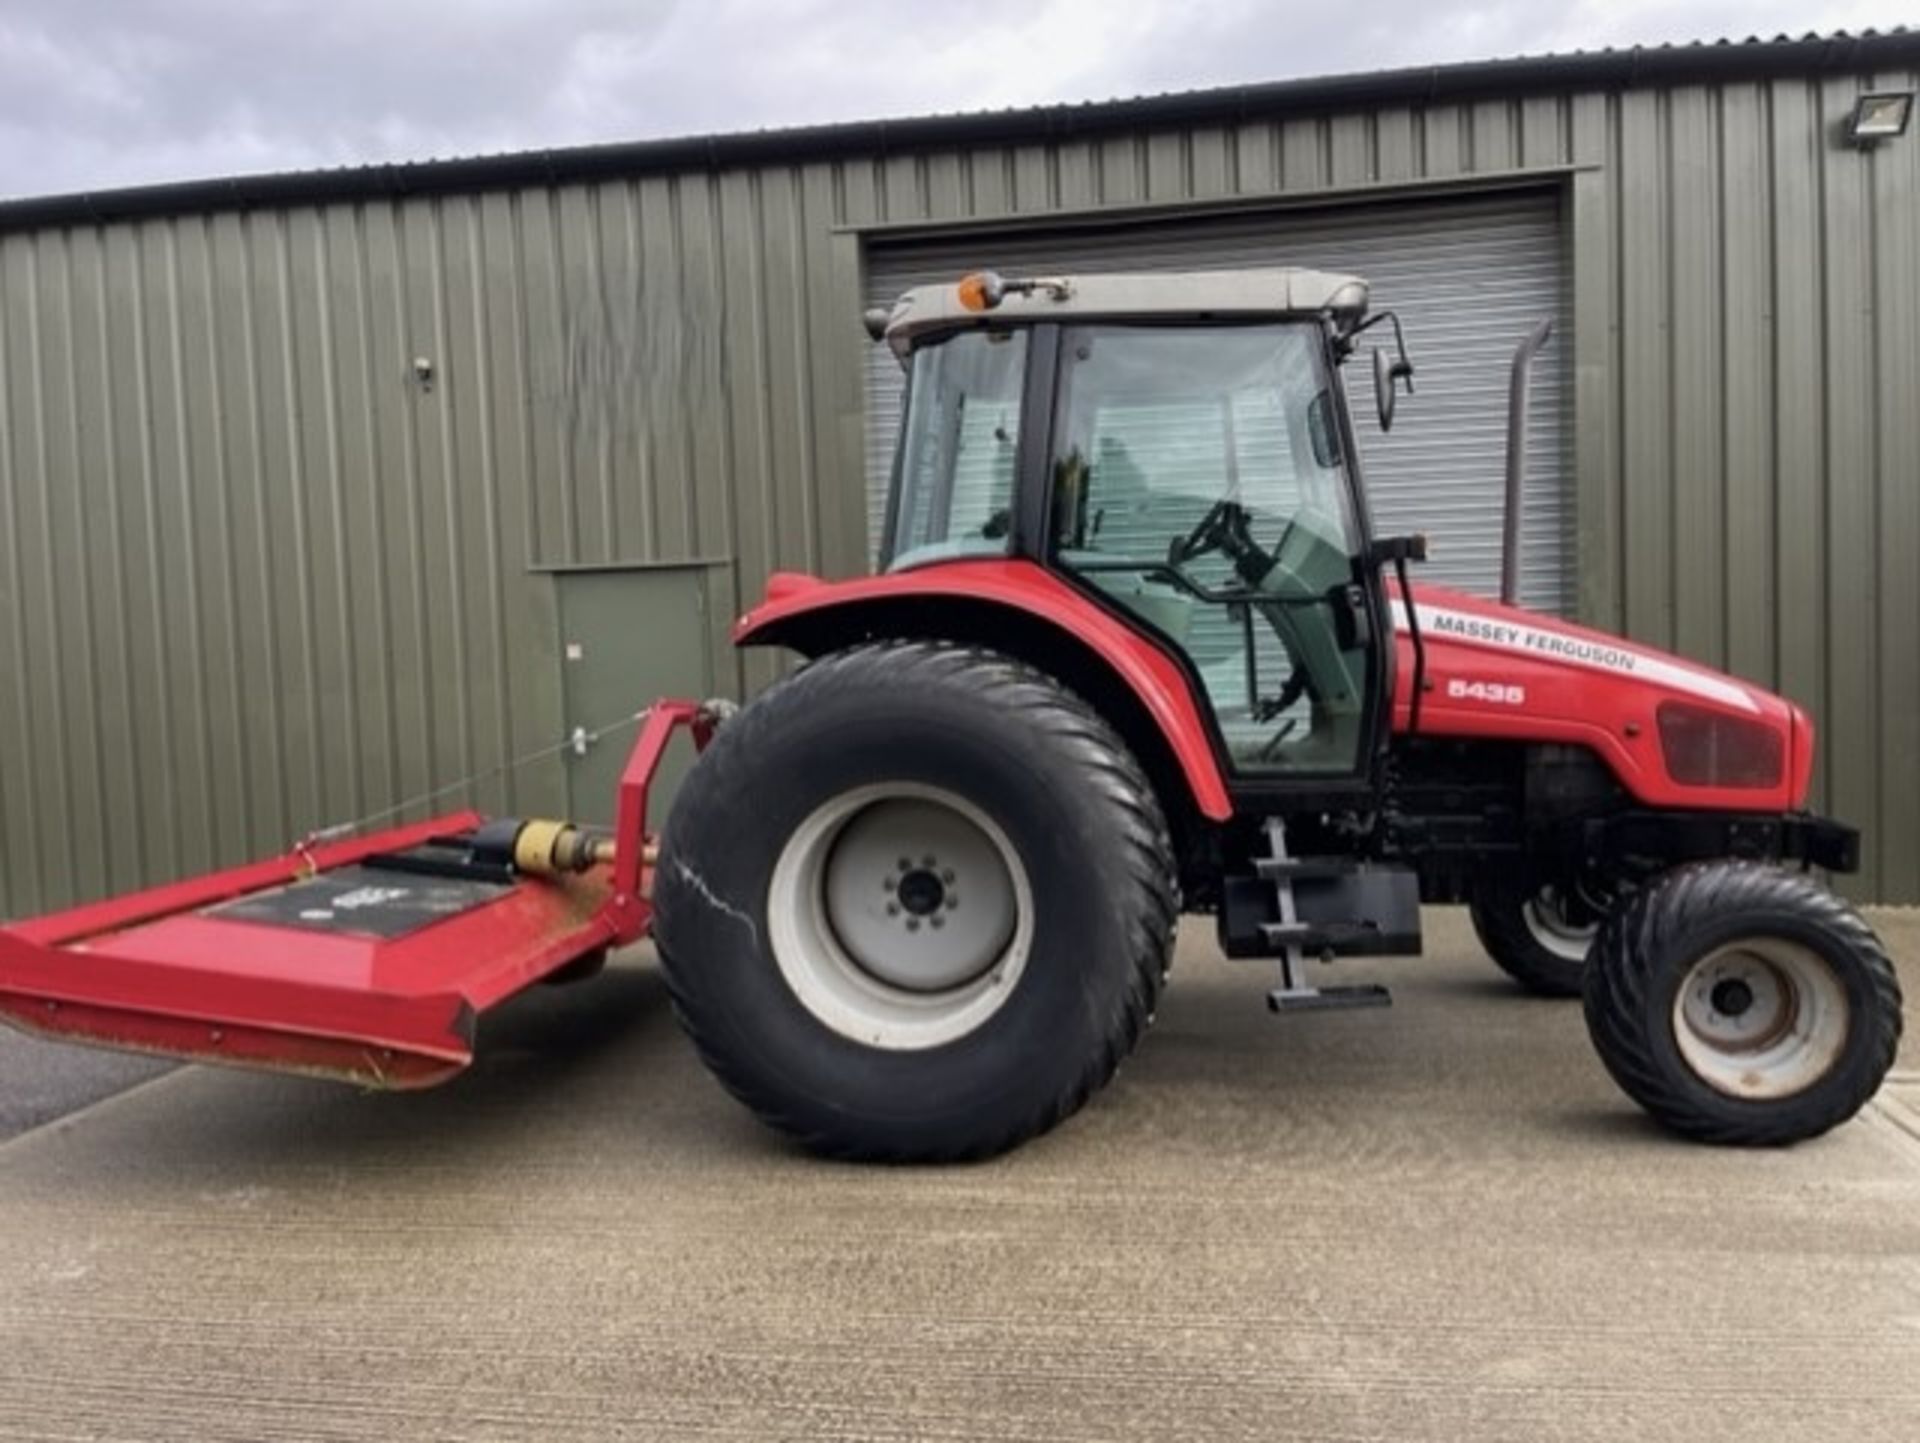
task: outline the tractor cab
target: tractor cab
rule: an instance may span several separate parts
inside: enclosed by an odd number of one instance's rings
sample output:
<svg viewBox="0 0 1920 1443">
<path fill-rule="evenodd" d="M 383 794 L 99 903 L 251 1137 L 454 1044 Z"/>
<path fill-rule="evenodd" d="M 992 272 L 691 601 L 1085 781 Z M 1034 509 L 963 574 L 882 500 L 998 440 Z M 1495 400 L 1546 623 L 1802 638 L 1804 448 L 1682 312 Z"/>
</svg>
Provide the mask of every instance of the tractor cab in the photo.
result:
<svg viewBox="0 0 1920 1443">
<path fill-rule="evenodd" d="M 1365 777 L 1383 746 L 1392 662 L 1389 627 L 1339 367 L 1366 319 L 1367 285 L 1353 276 L 1280 268 L 1177 276 L 1116 276 L 1011 281 L 989 274 L 911 291 L 868 323 L 907 369 L 905 413 L 881 552 L 884 571 L 899 572 L 965 559 L 1017 558 L 1038 563 L 1146 631 L 1181 664 L 1211 712 L 1218 748 L 1236 779 L 1273 784 L 1299 778 L 1321 785 Z"/>
</svg>

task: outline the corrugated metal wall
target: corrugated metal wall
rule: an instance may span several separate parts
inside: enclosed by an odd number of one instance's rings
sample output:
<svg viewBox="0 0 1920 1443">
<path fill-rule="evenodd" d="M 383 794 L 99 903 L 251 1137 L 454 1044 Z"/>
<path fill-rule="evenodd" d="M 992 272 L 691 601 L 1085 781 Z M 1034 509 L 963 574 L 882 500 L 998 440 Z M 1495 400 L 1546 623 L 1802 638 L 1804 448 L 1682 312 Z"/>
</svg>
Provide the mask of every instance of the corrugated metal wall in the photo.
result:
<svg viewBox="0 0 1920 1443">
<path fill-rule="evenodd" d="M 1920 901 L 1920 344 L 1920 135 L 1862 152 L 1843 143 L 1839 128 L 1863 88 L 1916 88 L 1920 74 L 1643 93 L 1575 110 L 1574 155 L 1604 168 L 1576 179 L 1576 313 L 1605 315 L 1610 328 L 1582 334 L 1579 391 L 1584 610 L 1596 620 L 1774 687 L 1810 709 L 1821 730 L 1816 803 L 1864 828 L 1863 870 L 1850 889 L 1892 901 Z"/>
<path fill-rule="evenodd" d="M 1056 214 L 1390 195 L 1400 188 L 1560 174 L 1571 206 L 1580 611 L 1786 690 L 1823 720 L 1822 801 L 1868 829 L 1866 894 L 1920 900 L 1920 265 L 1920 135 L 1856 153 L 1836 133 L 1862 82 L 1912 89 L 1920 78 L 1900 75 L 1382 109 L 1181 131 L 644 178 L 614 183 L 49 230 L 0 235 L 0 906 L 17 913 L 283 845 L 294 834 L 556 739 L 561 722 L 547 566 L 703 557 L 716 562 L 716 656 L 727 611 L 779 565 L 852 572 L 863 564 L 860 243 L 960 222 L 1036 224 Z M 558 797 L 552 769 L 480 793 L 490 805 Z M 752 687 L 777 663 L 757 658 L 731 675 Z M 430 393 L 410 378 L 416 355 L 436 365 Z"/>
<path fill-rule="evenodd" d="M 739 176 L 231 215 L 0 236 L 0 725 L 0 915 L 22 913 L 283 848 L 306 831 L 440 786 L 556 740 L 562 731 L 551 582 L 539 568 L 713 558 L 757 579 L 776 566 L 830 566 L 844 507 L 808 378 L 834 349 L 815 277 L 830 213 L 810 210 L 802 178 Z M 562 806 L 557 762 L 477 787 L 481 806 Z M 717 653 L 737 595 L 723 563 L 712 620 Z M 432 363 L 430 386 L 415 379 L 414 358 Z"/>
</svg>

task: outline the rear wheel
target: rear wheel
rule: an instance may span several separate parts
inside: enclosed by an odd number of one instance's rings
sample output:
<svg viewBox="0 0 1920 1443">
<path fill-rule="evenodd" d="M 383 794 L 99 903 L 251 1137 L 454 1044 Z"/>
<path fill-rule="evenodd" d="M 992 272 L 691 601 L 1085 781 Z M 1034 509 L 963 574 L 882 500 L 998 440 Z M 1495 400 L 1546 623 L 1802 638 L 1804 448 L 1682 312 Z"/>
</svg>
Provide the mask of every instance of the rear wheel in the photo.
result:
<svg viewBox="0 0 1920 1443">
<path fill-rule="evenodd" d="M 1165 974 L 1176 908 L 1170 840 L 1150 787 L 1116 736 L 1092 710 L 1040 673 L 989 652 L 930 643 L 889 643 L 834 654 L 775 687 L 721 731 L 683 787 L 667 826 L 655 887 L 657 946 L 683 1022 L 724 1086 L 768 1123 L 830 1156 L 939 1161 L 991 1155 L 1066 1118 L 1109 1078 L 1149 1021 Z"/>
<path fill-rule="evenodd" d="M 1585 1000 L 1588 1028 L 1602 1060 L 1624 1090 L 1666 1126 L 1706 1141 L 1742 1144 L 1784 1144 L 1817 1135 L 1852 1117 L 1879 1086 L 1895 1055 L 1902 1024 L 1901 998 L 1895 971 L 1874 933 L 1845 902 L 1807 877 L 1751 863 L 1721 862 L 1680 868 L 1634 896 L 1603 928 L 1590 965 Z"/>
<path fill-rule="evenodd" d="M 1494 873 L 1476 885 L 1469 910 L 1477 934 L 1492 960 L 1529 991 L 1548 997 L 1580 997 L 1589 954 L 1611 901 L 1590 884 L 1545 883 L 1528 876 Z"/>
</svg>

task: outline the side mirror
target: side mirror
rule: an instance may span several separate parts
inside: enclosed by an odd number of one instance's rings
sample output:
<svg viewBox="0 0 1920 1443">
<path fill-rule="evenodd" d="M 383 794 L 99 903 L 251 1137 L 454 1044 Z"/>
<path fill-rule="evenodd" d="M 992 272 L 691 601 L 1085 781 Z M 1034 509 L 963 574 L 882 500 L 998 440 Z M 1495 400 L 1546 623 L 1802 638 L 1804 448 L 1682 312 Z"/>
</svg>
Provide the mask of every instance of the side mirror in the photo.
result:
<svg viewBox="0 0 1920 1443">
<path fill-rule="evenodd" d="M 1377 348 L 1372 352 L 1375 393 L 1380 425 L 1383 431 L 1391 431 L 1397 399 L 1396 382 L 1404 381 L 1408 392 L 1412 392 L 1413 365 L 1402 355 L 1399 359 L 1390 361 L 1383 350 Z"/>
<path fill-rule="evenodd" d="M 1390 366 L 1385 353 L 1376 347 L 1372 352 L 1373 374 L 1379 423 L 1383 431 L 1391 431 L 1396 402 L 1396 393 L 1393 385 Z"/>
</svg>

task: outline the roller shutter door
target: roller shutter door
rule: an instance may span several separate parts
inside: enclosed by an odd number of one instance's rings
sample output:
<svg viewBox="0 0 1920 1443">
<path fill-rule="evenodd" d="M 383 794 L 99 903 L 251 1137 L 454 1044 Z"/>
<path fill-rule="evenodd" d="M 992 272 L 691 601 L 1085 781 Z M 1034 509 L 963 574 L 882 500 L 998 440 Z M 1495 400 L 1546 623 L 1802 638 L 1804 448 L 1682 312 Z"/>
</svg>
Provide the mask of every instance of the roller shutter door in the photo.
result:
<svg viewBox="0 0 1920 1443">
<path fill-rule="evenodd" d="M 1365 348 L 1346 369 L 1377 532 L 1426 532 L 1434 557 L 1419 574 L 1485 594 L 1497 593 L 1503 505 L 1508 367 L 1513 349 L 1539 319 L 1554 317 L 1555 336 L 1535 366 L 1525 507 L 1522 601 L 1547 611 L 1568 612 L 1574 601 L 1569 385 L 1571 330 L 1556 198 L 1549 195 L 1510 196 L 1196 219 L 1073 231 L 1052 231 L 872 245 L 866 263 L 868 304 L 885 304 L 909 287 L 988 267 L 1009 273 L 1231 268 L 1282 263 L 1358 274 L 1370 280 L 1375 307 L 1399 311 L 1417 368 L 1415 396 L 1402 396 L 1393 433 L 1378 430 Z M 868 510 L 871 539 L 878 542 L 900 404 L 901 373 L 885 347 L 869 351 L 867 389 Z"/>
</svg>

